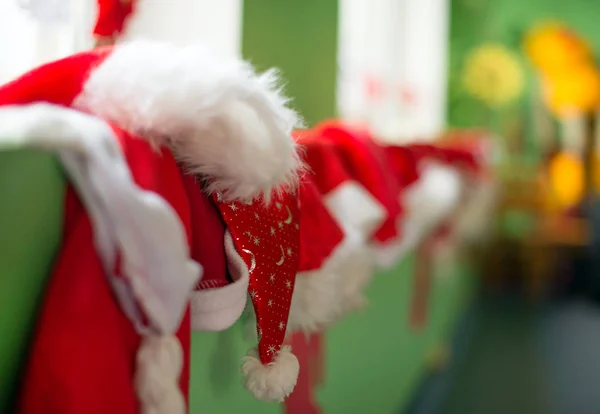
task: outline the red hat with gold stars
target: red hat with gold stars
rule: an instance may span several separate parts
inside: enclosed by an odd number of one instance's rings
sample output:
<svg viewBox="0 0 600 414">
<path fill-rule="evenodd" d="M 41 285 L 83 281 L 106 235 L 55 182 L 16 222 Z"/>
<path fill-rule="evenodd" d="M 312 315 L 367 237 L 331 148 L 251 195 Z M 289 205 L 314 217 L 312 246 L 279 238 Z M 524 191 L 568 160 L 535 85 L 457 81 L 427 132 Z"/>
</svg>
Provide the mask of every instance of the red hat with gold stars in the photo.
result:
<svg viewBox="0 0 600 414">
<path fill-rule="evenodd" d="M 299 123 L 298 115 L 287 107 L 287 98 L 281 95 L 277 75 L 273 70 L 258 75 L 249 64 L 236 58 L 223 57 L 199 46 L 178 47 L 162 42 L 138 41 L 81 53 L 41 67 L 6 87 L 0 97 L 0 104 L 42 101 L 73 107 L 95 115 L 149 142 L 156 147 L 165 146 L 170 150 L 184 172 L 194 175 L 206 194 L 212 194 L 227 225 L 224 240 L 214 240 L 224 244 L 228 265 L 244 267 L 249 274 L 248 281 L 260 328 L 259 358 L 246 357 L 243 368 L 246 385 L 257 397 L 272 401 L 280 401 L 293 390 L 298 372 L 298 362 L 288 348 L 282 346 L 298 262 L 298 202 L 296 192 L 298 172 L 302 165 L 292 133 Z M 233 312 L 226 314 L 227 322 L 236 320 Z M 235 300 L 235 309 L 244 308 Z M 269 299 L 278 306 L 269 308 Z"/>
</svg>

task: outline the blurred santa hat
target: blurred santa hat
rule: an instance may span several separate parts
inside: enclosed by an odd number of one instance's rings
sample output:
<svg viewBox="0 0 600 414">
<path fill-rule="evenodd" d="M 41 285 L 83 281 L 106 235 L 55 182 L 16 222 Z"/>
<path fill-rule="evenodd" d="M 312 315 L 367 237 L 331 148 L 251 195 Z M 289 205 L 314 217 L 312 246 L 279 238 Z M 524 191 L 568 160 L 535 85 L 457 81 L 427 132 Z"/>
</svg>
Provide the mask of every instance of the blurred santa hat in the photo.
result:
<svg viewBox="0 0 600 414">
<path fill-rule="evenodd" d="M 329 212 L 311 174 L 303 178 L 300 190 L 300 207 L 302 224 L 300 234 L 300 266 L 296 281 L 289 321 L 289 331 L 302 331 L 308 333 L 318 331 L 328 327 L 351 310 L 362 304 L 362 291 L 373 270 L 366 266 L 371 260 L 363 240 L 354 230 L 346 234 Z"/>
<path fill-rule="evenodd" d="M 410 250 L 420 242 L 422 238 L 434 232 L 441 223 L 452 214 L 459 204 L 463 185 L 461 174 L 459 169 L 441 159 L 437 149 L 433 146 L 418 145 L 405 147 L 391 147 L 387 149 L 392 164 L 397 171 L 402 170 L 406 171 L 409 178 L 406 187 L 401 196 L 406 207 L 406 215 L 404 223 L 404 240 L 406 249 Z M 408 169 L 405 165 L 411 165 Z"/>
<path fill-rule="evenodd" d="M 319 136 L 333 145 L 342 160 L 344 166 L 352 178 L 362 185 L 384 209 L 385 217 L 371 237 L 371 241 L 375 260 L 377 265 L 387 268 L 395 264 L 403 251 L 402 244 L 402 233 L 403 207 L 399 197 L 402 187 L 400 182 L 389 163 L 388 157 L 383 148 L 376 143 L 366 129 L 333 122 L 328 122 L 317 127 Z"/>
</svg>

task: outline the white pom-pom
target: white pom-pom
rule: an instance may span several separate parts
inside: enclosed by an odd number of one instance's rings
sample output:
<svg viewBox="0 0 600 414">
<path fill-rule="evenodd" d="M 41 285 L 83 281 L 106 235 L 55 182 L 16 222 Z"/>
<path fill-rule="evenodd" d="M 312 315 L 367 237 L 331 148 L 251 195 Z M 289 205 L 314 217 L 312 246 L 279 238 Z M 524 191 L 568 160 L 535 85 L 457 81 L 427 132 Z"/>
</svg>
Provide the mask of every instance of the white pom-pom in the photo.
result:
<svg viewBox="0 0 600 414">
<path fill-rule="evenodd" d="M 150 336 L 143 339 L 137 354 L 137 369 L 135 379 L 135 388 L 140 404 L 140 413 L 145 414 L 185 414 L 187 410 L 185 399 L 179 387 L 179 377 L 181 373 L 183 364 L 183 351 L 177 338 L 173 336 Z"/>
<path fill-rule="evenodd" d="M 244 386 L 258 399 L 270 402 L 282 402 L 286 397 L 292 393 L 297 381 L 300 367 L 298 359 L 291 352 L 291 347 L 287 346 L 282 346 L 271 363 L 263 364 L 260 360 L 256 349 L 250 350 L 247 356 L 243 358 L 243 364 L 241 368 L 243 375 Z"/>
</svg>

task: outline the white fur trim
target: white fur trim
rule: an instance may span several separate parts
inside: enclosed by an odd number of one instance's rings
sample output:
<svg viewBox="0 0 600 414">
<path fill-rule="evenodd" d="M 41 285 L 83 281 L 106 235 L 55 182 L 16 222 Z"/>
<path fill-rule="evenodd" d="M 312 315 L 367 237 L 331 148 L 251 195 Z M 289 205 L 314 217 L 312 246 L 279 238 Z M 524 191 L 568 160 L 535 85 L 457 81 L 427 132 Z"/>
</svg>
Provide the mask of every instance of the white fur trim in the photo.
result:
<svg viewBox="0 0 600 414">
<path fill-rule="evenodd" d="M 166 43 L 150 41 L 136 41 L 118 46 L 91 74 L 74 104 L 149 140 L 158 146 L 165 145 L 171 149 L 178 160 L 186 164 L 191 172 L 207 178 L 207 192 L 221 192 L 225 200 L 250 199 L 260 194 L 269 195 L 274 188 L 296 185 L 301 164 L 291 132 L 300 124 L 298 114 L 287 107 L 288 99 L 283 95 L 276 72 L 271 70 L 258 76 L 249 64 L 239 59 L 219 56 L 202 47 L 178 47 Z"/>
<path fill-rule="evenodd" d="M 270 402 L 282 402 L 286 397 L 292 393 L 297 381 L 300 367 L 298 359 L 291 352 L 291 346 L 282 346 L 270 364 L 263 364 L 260 360 L 256 349 L 251 349 L 243 359 L 242 370 L 244 386 L 258 399 Z"/>
<path fill-rule="evenodd" d="M 328 194 L 324 195 L 323 200 L 329 211 L 343 229 L 347 232 L 358 232 L 366 239 L 370 238 L 380 227 L 386 219 L 387 215 L 385 208 L 360 184 L 352 180 L 349 180 L 341 184 Z"/>
<path fill-rule="evenodd" d="M 186 401 L 179 387 L 179 378 L 181 374 L 183 365 L 183 351 L 179 340 L 174 336 L 149 336 L 143 338 L 137 353 L 137 364 L 135 378 L 135 389 L 140 405 L 140 414 L 183 414 L 187 413 Z"/>
<path fill-rule="evenodd" d="M 243 313 L 247 300 L 247 291 L 249 280 L 249 274 L 247 266 L 235 248 L 231 235 L 228 230 L 225 235 L 224 242 L 229 272 L 234 282 L 222 288 L 208 289 L 193 292 L 191 298 L 191 317 L 192 329 L 196 331 L 219 331 L 227 329 L 235 323 Z"/>
<path fill-rule="evenodd" d="M 423 171 L 419 180 L 408 189 L 405 195 L 405 202 L 408 212 L 405 220 L 416 227 L 415 232 L 422 234 L 429 232 L 445 218 L 449 216 L 453 210 L 459 203 L 462 185 L 460 173 L 451 167 L 436 163 L 429 163 L 423 166 Z"/>
<path fill-rule="evenodd" d="M 306 333 L 317 332 L 331 325 L 350 312 L 362 308 L 365 303 L 363 293 L 366 286 L 372 277 L 373 271 L 370 251 L 360 236 L 351 233 L 342 242 L 319 270 L 299 273 L 296 279 L 288 323 L 288 332 L 302 331 Z"/>
<path fill-rule="evenodd" d="M 35 103 L 37 104 L 6 106 L 0 107 L 0 148 L 4 150 L 21 148 L 25 146 L 32 146 L 53 151 L 66 149 L 83 150 L 82 139 L 85 133 L 89 138 L 98 137 L 102 139 L 115 140 L 113 132 L 107 124 L 98 118 L 84 114 L 78 111 L 55 105 L 44 103 Z"/>
</svg>

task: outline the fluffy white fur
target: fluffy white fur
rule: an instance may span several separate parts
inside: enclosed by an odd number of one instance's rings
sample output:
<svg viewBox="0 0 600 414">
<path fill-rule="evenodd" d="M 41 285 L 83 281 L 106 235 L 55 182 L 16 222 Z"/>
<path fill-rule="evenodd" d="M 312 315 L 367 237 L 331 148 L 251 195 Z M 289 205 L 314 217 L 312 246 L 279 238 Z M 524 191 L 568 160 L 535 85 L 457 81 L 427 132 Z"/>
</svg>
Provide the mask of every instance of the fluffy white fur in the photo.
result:
<svg viewBox="0 0 600 414">
<path fill-rule="evenodd" d="M 82 148 L 82 140 L 84 135 L 89 139 L 104 139 L 108 142 L 116 141 L 113 132 L 107 124 L 98 118 L 65 107 L 44 103 L 35 103 L 37 104 L 6 106 L 0 108 L 0 133 L 2 137 L 0 144 L 1 149 L 17 148 L 28 145 L 50 150 L 71 149 L 77 150 Z"/>
<path fill-rule="evenodd" d="M 263 364 L 260 360 L 256 349 L 252 349 L 244 359 L 241 369 L 243 376 L 244 386 L 258 399 L 270 402 L 282 402 L 288 395 L 292 393 L 297 381 L 300 367 L 298 359 L 291 352 L 291 347 L 287 346 L 282 346 L 272 362 L 268 364 Z"/>
<path fill-rule="evenodd" d="M 321 269 L 315 271 L 299 273 L 296 279 L 288 323 L 288 332 L 294 332 L 301 331 L 307 333 L 316 332 L 328 327 L 350 312 L 362 308 L 366 302 L 363 296 L 364 291 L 373 274 L 372 257 L 370 250 L 360 237 L 352 235 L 344 240 L 336 249 Z"/>
<path fill-rule="evenodd" d="M 261 194 L 268 196 L 275 189 L 295 186 L 301 165 L 291 133 L 300 123 L 297 113 L 288 107 L 288 101 L 278 83 L 277 73 L 273 70 L 257 75 L 249 64 L 239 59 L 219 56 L 202 47 L 179 47 L 165 43 L 150 41 L 138 41 L 117 46 L 112 54 L 92 72 L 74 104 L 147 139 L 156 145 L 167 145 L 190 172 L 207 178 L 207 192 L 219 191 L 226 200 L 249 199 Z"/>
<path fill-rule="evenodd" d="M 442 165 L 432 163 L 424 166 L 420 180 L 407 190 L 406 197 L 406 201 L 408 209 L 408 213 L 406 220 L 411 220 L 418 229 L 419 233 L 422 234 L 431 230 L 436 225 L 450 214 L 457 205 L 459 201 L 461 190 L 461 181 L 460 174 L 452 168 Z"/>
</svg>

